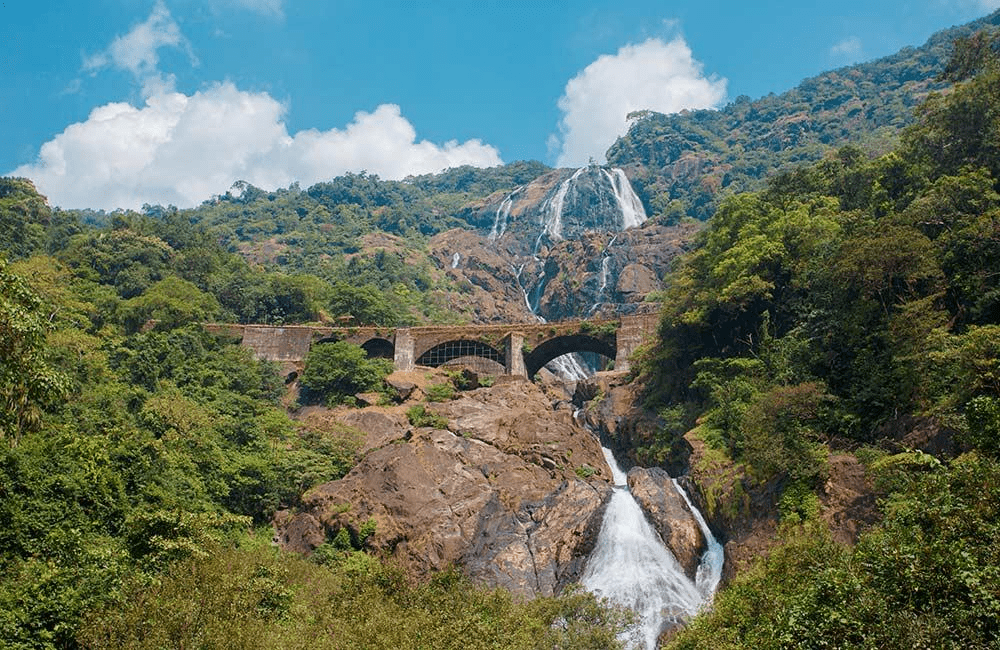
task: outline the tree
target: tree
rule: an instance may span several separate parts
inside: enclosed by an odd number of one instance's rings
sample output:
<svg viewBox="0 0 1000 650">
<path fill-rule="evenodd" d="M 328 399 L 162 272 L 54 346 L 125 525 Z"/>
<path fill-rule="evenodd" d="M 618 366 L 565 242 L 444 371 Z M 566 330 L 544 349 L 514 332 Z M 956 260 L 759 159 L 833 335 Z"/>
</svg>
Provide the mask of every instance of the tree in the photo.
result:
<svg viewBox="0 0 1000 650">
<path fill-rule="evenodd" d="M 44 357 L 44 345 L 47 326 L 38 310 L 41 303 L 22 278 L 8 272 L 6 261 L 0 258 L 0 436 L 15 441 L 26 431 L 37 427 L 40 423 L 40 408 L 57 400 L 64 392 L 66 381 L 64 377 L 49 366 Z"/>
<path fill-rule="evenodd" d="M 330 305 L 331 315 L 336 317 L 343 316 L 351 316 L 355 324 L 397 325 L 400 320 L 396 312 L 385 298 L 385 294 L 372 285 L 359 286 L 345 282 L 337 282 L 332 286 Z"/>
<path fill-rule="evenodd" d="M 201 291 L 192 283 L 174 276 L 170 276 L 158 282 L 143 294 L 127 301 L 123 305 L 124 319 L 128 328 L 134 331 L 150 320 L 156 320 L 158 329 L 169 329 L 189 323 L 207 320 L 214 316 L 219 311 L 219 305 L 214 296 Z"/>
<path fill-rule="evenodd" d="M 12 258 L 26 257 L 44 246 L 45 240 L 45 227 L 50 223 L 51 211 L 46 202 L 45 197 L 39 194 L 30 180 L 23 178 L 5 178 L 0 178 L 0 254 L 5 253 Z"/>
<path fill-rule="evenodd" d="M 382 379 L 391 369 L 391 362 L 384 359 L 369 359 L 362 347 L 341 341 L 318 345 L 306 357 L 304 370 L 301 377 L 301 384 L 303 388 L 303 401 L 315 403 L 320 402 L 337 403 L 356 393 L 374 390 L 380 386 Z"/>
</svg>

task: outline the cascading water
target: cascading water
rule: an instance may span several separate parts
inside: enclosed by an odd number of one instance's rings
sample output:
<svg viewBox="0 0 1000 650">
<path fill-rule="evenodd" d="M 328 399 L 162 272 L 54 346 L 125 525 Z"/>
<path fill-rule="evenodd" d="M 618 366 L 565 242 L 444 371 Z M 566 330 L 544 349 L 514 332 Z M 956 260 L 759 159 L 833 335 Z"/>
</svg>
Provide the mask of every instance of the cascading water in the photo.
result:
<svg viewBox="0 0 1000 650">
<path fill-rule="evenodd" d="M 515 195 L 519 193 L 522 188 L 518 187 L 505 198 L 501 203 L 496 212 L 492 229 L 489 238 L 492 241 L 503 235 L 506 230 L 508 220 L 513 206 L 513 202 Z"/>
<path fill-rule="evenodd" d="M 611 257 L 609 252 L 611 247 L 617 239 L 618 234 L 615 234 L 604 249 L 602 255 L 599 285 L 595 300 L 587 314 L 592 314 L 600 307 L 602 298 L 607 287 L 608 277 L 608 273 Z"/>
<path fill-rule="evenodd" d="M 710 603 L 713 598 L 722 574 L 724 559 L 724 548 L 712 534 L 700 511 L 694 506 L 685 490 L 681 487 L 676 478 L 672 478 L 672 482 L 685 501 L 696 520 L 707 542 L 707 548 L 701 559 L 696 575 L 695 585 L 706 603 Z"/>
<path fill-rule="evenodd" d="M 614 603 L 632 609 L 640 619 L 625 640 L 630 647 L 654 650 L 660 633 L 665 623 L 678 623 L 692 616 L 711 599 L 721 574 L 722 562 L 721 547 L 711 534 L 697 510 L 688 502 L 710 546 L 703 556 L 695 583 L 688 578 L 673 555 L 664 545 L 628 489 L 626 475 L 622 472 L 609 449 L 602 448 L 612 473 L 615 488 L 606 510 L 596 546 L 588 562 L 581 582 L 587 590 Z M 687 495 L 678 487 L 687 502 Z"/>
<path fill-rule="evenodd" d="M 461 259 L 461 257 L 460 253 L 456 252 L 455 252 L 452 257 L 451 268 L 457 268 Z"/>
<path fill-rule="evenodd" d="M 523 263 L 519 268 L 511 267 L 528 309 L 541 323 L 546 321 L 539 313 L 539 307 L 549 281 L 549 270 L 540 256 L 543 244 L 564 239 L 564 214 L 567 209 L 567 195 L 579 191 L 573 187 L 579 181 L 602 199 L 612 195 L 619 214 L 614 219 L 604 218 L 596 222 L 610 229 L 619 231 L 638 226 L 647 219 L 640 199 L 633 190 L 623 170 L 615 168 L 609 170 L 594 166 L 578 168 L 568 177 L 562 180 L 539 207 L 539 228 L 531 253 L 539 269 L 537 276 L 526 284 L 522 277 Z M 495 241 L 505 233 L 514 204 L 525 187 L 518 187 L 497 206 L 489 239 Z M 567 379 L 578 380 L 587 376 L 586 363 L 576 355 L 565 355 L 550 363 L 550 368 Z M 616 233 L 604 250 L 600 266 L 599 286 L 595 301 L 586 313 L 591 315 L 601 306 L 607 289 L 611 265 L 610 249 L 617 237 Z M 570 205 L 580 199 L 574 193 Z M 589 179 L 581 179 L 587 173 L 593 176 Z M 581 314 L 587 307 L 579 305 Z M 594 184 L 600 179 L 599 186 Z"/>
<path fill-rule="evenodd" d="M 556 191 L 542 206 L 541 217 L 542 234 L 547 234 L 551 240 L 562 240 L 562 217 L 566 194 L 573 183 L 587 168 L 583 167 L 578 169 L 568 178 L 561 182 Z"/>
<path fill-rule="evenodd" d="M 601 169 L 610 182 L 622 214 L 622 231 L 640 225 L 647 220 L 642 202 L 635 193 L 624 171 L 619 168 L 614 168 L 609 171 Z"/>
</svg>

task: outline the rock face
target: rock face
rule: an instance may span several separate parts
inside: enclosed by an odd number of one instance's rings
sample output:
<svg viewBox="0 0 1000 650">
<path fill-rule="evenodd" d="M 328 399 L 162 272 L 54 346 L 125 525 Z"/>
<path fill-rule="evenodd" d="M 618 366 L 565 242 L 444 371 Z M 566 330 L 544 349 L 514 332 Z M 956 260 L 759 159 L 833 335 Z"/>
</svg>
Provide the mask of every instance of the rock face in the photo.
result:
<svg viewBox="0 0 1000 650">
<path fill-rule="evenodd" d="M 677 490 L 668 474 L 660 468 L 643 468 L 635 467 L 628 472 L 628 483 L 631 493 L 648 517 L 664 543 L 672 552 L 688 577 L 694 580 L 701 557 L 707 547 L 707 541 L 684 498 Z"/>
<path fill-rule="evenodd" d="M 584 407 L 582 411 L 588 426 L 598 433 L 603 444 L 614 451 L 616 457 L 625 469 L 634 465 L 661 466 L 672 476 L 682 476 L 688 472 L 691 447 L 686 439 L 679 437 L 673 441 L 668 453 L 663 456 L 655 456 L 645 451 L 653 440 L 658 439 L 665 425 L 658 415 L 642 407 L 641 387 L 630 382 L 628 374 L 617 372 L 602 372 L 577 383 L 574 402 L 578 407 Z"/>
<path fill-rule="evenodd" d="M 578 578 L 595 543 L 605 505 L 611 493 L 608 472 L 595 437 L 574 423 L 568 404 L 553 410 L 553 401 L 542 389 L 522 380 L 469 391 L 454 401 L 423 406 L 448 421 L 448 429 L 401 427 L 401 407 L 343 413 L 342 421 L 360 429 L 369 426 L 367 454 L 345 478 L 318 486 L 304 496 L 301 511 L 276 516 L 276 538 L 281 546 L 305 553 L 333 537 L 345 526 L 355 537 L 362 523 L 374 517 L 377 532 L 365 542 L 369 548 L 398 560 L 416 575 L 458 564 L 475 579 L 525 595 L 549 595 Z"/>
<path fill-rule="evenodd" d="M 643 208 L 621 170 L 592 166 L 574 170 L 555 170 L 508 194 L 498 193 L 481 204 L 468 207 L 464 219 L 479 226 L 479 231 L 453 230 L 435 236 L 429 245 L 436 264 L 463 290 L 452 303 L 477 322 L 532 320 L 538 315 L 550 321 L 576 317 L 630 313 L 640 309 L 646 294 L 660 288 L 660 280 L 675 257 L 686 249 L 698 227 L 693 225 L 668 226 L 647 222 Z"/>
</svg>

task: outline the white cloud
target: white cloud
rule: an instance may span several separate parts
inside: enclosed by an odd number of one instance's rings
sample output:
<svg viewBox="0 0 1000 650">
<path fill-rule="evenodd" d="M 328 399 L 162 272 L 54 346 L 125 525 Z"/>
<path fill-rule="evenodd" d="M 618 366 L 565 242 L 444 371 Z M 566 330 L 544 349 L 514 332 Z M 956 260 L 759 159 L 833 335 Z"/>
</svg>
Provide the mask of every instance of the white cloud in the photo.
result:
<svg viewBox="0 0 1000 650">
<path fill-rule="evenodd" d="M 93 72 L 109 66 L 132 72 L 138 78 L 163 78 L 158 71 L 159 57 L 158 51 L 165 46 L 182 49 L 187 53 L 193 64 L 197 64 L 197 60 L 188 42 L 163 2 L 159 0 L 154 7 L 149 17 L 123 36 L 119 36 L 103 51 L 84 59 L 84 69 Z"/>
<path fill-rule="evenodd" d="M 961 4 L 971 4 L 980 10 L 987 12 L 991 12 L 1000 9 L 1000 0 L 962 0 Z"/>
<path fill-rule="evenodd" d="M 552 138 L 549 143 L 558 151 L 557 164 L 561 166 L 581 166 L 591 158 L 603 163 L 607 148 L 627 130 L 626 115 L 633 111 L 646 109 L 667 113 L 688 109 L 716 107 L 726 96 L 726 80 L 704 74 L 701 63 L 696 61 L 683 38 L 678 37 L 669 42 L 654 38 L 639 44 L 631 44 L 621 48 L 615 55 L 602 55 L 568 82 L 558 105 L 563 114 L 559 124 L 559 135 Z"/>
<path fill-rule="evenodd" d="M 429 173 L 460 165 L 493 166 L 503 163 L 496 149 L 477 140 L 439 144 L 416 140 L 416 131 L 396 105 L 383 104 L 370 113 L 358 112 L 352 122 L 343 129 L 309 130 L 290 135 L 284 123 L 285 107 L 266 93 L 245 92 L 226 81 L 189 95 L 161 90 L 149 96 L 140 108 L 127 103 L 112 103 L 94 109 L 85 122 L 73 124 L 42 146 L 37 162 L 14 169 L 13 175 L 30 177 L 53 204 L 64 207 L 139 208 L 143 203 L 191 206 L 225 191 L 238 179 L 269 189 L 288 185 L 295 180 L 307 185 L 351 171 L 367 170 L 384 178 L 399 179 L 411 174 Z"/>
<path fill-rule="evenodd" d="M 261 14 L 267 16 L 271 16 L 277 18 L 283 18 L 284 14 L 283 7 L 283 0 L 220 0 L 225 3 Z"/>
<path fill-rule="evenodd" d="M 837 43 L 830 48 L 830 55 L 838 59 L 855 60 L 861 57 L 863 50 L 862 41 L 857 37 L 849 37 Z"/>
</svg>

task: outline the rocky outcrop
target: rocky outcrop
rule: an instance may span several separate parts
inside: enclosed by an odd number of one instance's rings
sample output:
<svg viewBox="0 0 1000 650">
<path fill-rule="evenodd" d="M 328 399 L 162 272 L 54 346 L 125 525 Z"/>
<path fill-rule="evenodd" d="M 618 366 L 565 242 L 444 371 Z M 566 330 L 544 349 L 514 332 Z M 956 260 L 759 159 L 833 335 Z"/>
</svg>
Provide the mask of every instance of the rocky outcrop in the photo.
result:
<svg viewBox="0 0 1000 650">
<path fill-rule="evenodd" d="M 425 408 L 448 421 L 447 429 L 418 428 L 402 424 L 407 405 L 337 413 L 343 423 L 365 431 L 367 453 L 345 478 L 310 489 L 297 513 L 281 513 L 275 520 L 277 542 L 284 547 L 306 553 L 346 528 L 355 539 L 364 521 L 375 519 L 376 532 L 364 542 L 369 549 L 394 558 L 416 575 L 457 565 L 481 582 L 505 587 L 523 595 L 552 594 L 579 577 L 598 534 L 603 510 L 611 491 L 607 469 L 596 438 L 574 423 L 568 403 L 560 403 L 539 387 L 523 380 L 463 392 L 456 401 L 424 404 Z"/>
<path fill-rule="evenodd" d="M 660 281 L 677 255 L 687 249 L 699 226 L 691 224 L 668 226 L 646 221 L 640 204 L 630 204 L 631 192 L 620 173 L 600 167 L 589 167 L 578 170 L 555 170 L 510 193 L 497 193 L 479 205 L 470 206 L 463 218 L 479 227 L 479 231 L 453 230 L 438 234 L 430 242 L 430 254 L 440 269 L 459 287 L 460 292 L 449 299 L 451 305 L 477 322 L 532 320 L 537 314 L 549 321 L 585 316 L 627 314 L 642 308 L 645 296 L 661 287 Z"/>
<path fill-rule="evenodd" d="M 680 476 L 688 472 L 691 448 L 687 440 L 679 437 L 672 441 L 665 453 L 651 453 L 652 443 L 663 436 L 664 423 L 658 414 L 642 407 L 641 386 L 632 382 L 629 374 L 621 372 L 601 372 L 577 383 L 573 402 L 582 409 L 586 424 L 599 435 L 602 443 L 613 451 L 624 469 L 637 465 L 662 467 L 672 476 Z"/>
<path fill-rule="evenodd" d="M 659 534 L 663 542 L 671 551 L 688 577 L 694 580 L 701 557 L 707 547 L 707 541 L 684 498 L 677 490 L 669 475 L 660 468 L 644 468 L 634 467 L 628 473 L 628 485 L 631 492 Z"/>
</svg>

